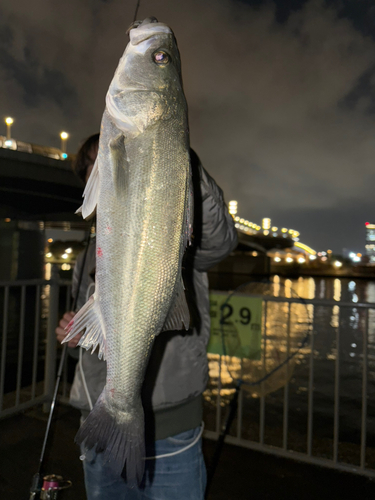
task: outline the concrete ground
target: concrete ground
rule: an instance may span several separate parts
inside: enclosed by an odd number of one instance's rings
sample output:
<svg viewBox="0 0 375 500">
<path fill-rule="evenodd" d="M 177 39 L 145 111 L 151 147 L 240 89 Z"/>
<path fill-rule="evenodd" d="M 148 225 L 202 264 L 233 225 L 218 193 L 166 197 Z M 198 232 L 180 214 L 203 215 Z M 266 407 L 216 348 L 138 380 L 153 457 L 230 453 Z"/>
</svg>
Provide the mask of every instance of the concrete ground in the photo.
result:
<svg viewBox="0 0 375 500">
<path fill-rule="evenodd" d="M 375 481 L 355 475 L 312 466 L 230 445 L 225 445 L 221 457 L 210 491 L 209 500 L 264 500 L 268 499 L 325 500 L 343 500 L 350 499 L 371 500 L 375 499 Z M 47 416 L 43 414 L 40 408 L 0 421 L 0 500 L 28 500 L 32 477 L 38 469 L 40 454 L 46 427 Z M 45 473 L 56 473 L 72 481 L 74 485 L 59 496 L 62 500 L 85 500 L 82 469 L 78 449 L 73 440 L 79 424 L 79 412 L 67 406 L 58 406 L 55 412 L 53 430 L 47 448 Z M 209 464 L 215 450 L 215 442 L 204 440 L 205 462 Z"/>
</svg>

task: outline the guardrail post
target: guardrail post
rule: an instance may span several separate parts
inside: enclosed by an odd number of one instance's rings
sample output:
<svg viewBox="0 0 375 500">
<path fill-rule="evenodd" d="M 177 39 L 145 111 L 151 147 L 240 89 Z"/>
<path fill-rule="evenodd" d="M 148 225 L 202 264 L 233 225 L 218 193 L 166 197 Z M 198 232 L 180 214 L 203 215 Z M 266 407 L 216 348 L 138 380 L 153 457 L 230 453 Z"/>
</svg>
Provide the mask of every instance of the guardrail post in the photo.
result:
<svg viewBox="0 0 375 500">
<path fill-rule="evenodd" d="M 45 380 L 44 378 L 44 394 L 48 401 L 48 402 L 43 405 L 43 412 L 49 412 L 50 406 L 54 391 L 56 374 L 56 360 L 57 344 L 55 332 L 55 329 L 58 323 L 59 290 L 59 277 L 57 265 L 53 265 L 52 268 L 50 284 L 49 309 L 47 330 L 46 347 Z"/>
</svg>

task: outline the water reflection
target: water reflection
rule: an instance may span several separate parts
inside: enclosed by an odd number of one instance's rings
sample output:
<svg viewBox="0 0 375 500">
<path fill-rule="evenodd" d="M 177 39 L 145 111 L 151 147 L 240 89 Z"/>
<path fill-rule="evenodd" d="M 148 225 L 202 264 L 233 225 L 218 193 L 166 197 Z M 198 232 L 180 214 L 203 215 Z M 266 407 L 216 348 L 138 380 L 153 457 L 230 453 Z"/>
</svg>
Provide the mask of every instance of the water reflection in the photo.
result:
<svg viewBox="0 0 375 500">
<path fill-rule="evenodd" d="M 339 324 L 339 317 L 340 309 L 338 305 L 336 305 L 332 307 L 332 315 L 330 324 L 332 328 L 338 328 Z"/>
<path fill-rule="evenodd" d="M 339 279 L 335 279 L 334 282 L 334 286 L 333 299 L 337 301 L 340 301 L 341 297 L 341 280 Z"/>
<path fill-rule="evenodd" d="M 273 294 L 275 297 L 279 297 L 280 293 L 280 277 L 277 275 L 275 275 L 273 279 L 274 286 L 273 287 Z"/>
<path fill-rule="evenodd" d="M 375 283 L 373 282 L 368 282 L 366 288 L 366 301 L 371 303 L 375 303 Z"/>
<path fill-rule="evenodd" d="M 318 278 L 301 278 L 293 280 L 275 276 L 268 290 L 257 288 L 259 294 L 283 297 L 336 300 L 337 304 L 333 306 L 292 304 L 279 302 L 268 304 L 266 321 L 267 337 L 263 339 L 262 359 L 255 361 L 230 358 L 223 359 L 221 370 L 223 387 L 221 405 L 229 403 L 234 386 L 233 381 L 241 376 L 246 382 L 255 382 L 285 361 L 290 353 L 295 351 L 308 330 L 314 331 L 314 350 L 312 354 L 308 343 L 293 359 L 260 385 L 248 387 L 244 394 L 243 403 L 246 414 L 253 417 L 243 424 L 244 433 L 249 432 L 259 414 L 255 415 L 254 399 L 265 394 L 266 406 L 270 425 L 283 415 L 284 387 L 288 382 L 289 392 L 289 418 L 296 412 L 293 432 L 307 422 L 310 368 L 310 359 L 313 358 L 314 375 L 313 383 L 314 431 L 332 440 L 333 433 L 333 420 L 336 362 L 339 362 L 340 383 L 339 387 L 340 427 L 340 436 L 355 440 L 360 433 L 362 398 L 362 384 L 366 326 L 368 320 L 367 351 L 368 381 L 367 394 L 368 416 L 368 443 L 375 442 L 375 391 L 375 377 L 375 308 L 368 311 L 356 304 L 368 301 L 375 302 L 375 283 L 363 280 Z M 218 392 L 219 356 L 210 360 L 211 383 L 205 394 L 206 402 L 215 407 Z M 352 302 L 354 307 L 339 307 L 342 302 Z M 340 337 L 339 349 L 336 343 L 338 333 Z M 244 292 L 252 292 L 251 287 Z"/>
<path fill-rule="evenodd" d="M 325 281 L 323 278 L 320 282 L 319 287 L 319 293 L 318 297 L 319 299 L 323 299 L 326 298 L 325 295 L 326 290 Z"/>
</svg>

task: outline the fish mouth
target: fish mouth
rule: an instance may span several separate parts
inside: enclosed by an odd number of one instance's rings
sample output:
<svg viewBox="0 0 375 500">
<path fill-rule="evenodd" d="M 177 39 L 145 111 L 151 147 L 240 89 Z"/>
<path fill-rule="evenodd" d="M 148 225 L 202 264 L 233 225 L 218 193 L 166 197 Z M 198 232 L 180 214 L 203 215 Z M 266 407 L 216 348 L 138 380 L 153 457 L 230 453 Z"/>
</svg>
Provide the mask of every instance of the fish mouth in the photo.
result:
<svg viewBox="0 0 375 500">
<path fill-rule="evenodd" d="M 131 44 L 133 45 L 137 45 L 142 42 L 157 34 L 169 34 L 173 35 L 172 31 L 166 24 L 158 22 L 157 18 L 153 17 L 149 17 L 142 21 L 137 21 L 133 22 L 127 31 L 129 35 Z"/>
</svg>

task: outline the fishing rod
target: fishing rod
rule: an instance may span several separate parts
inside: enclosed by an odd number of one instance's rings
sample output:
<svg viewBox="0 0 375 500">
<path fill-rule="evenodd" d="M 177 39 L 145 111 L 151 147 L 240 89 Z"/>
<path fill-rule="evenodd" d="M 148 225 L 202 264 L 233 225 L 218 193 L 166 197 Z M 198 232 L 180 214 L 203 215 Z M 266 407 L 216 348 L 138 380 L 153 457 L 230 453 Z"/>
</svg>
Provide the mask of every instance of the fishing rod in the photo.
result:
<svg viewBox="0 0 375 500">
<path fill-rule="evenodd" d="M 63 481 L 63 477 L 52 474 L 48 476 L 43 477 L 44 456 L 49 434 L 58 391 L 67 353 L 67 344 L 64 344 L 60 360 L 54 392 L 52 400 L 44 438 L 39 463 L 38 472 L 35 473 L 33 477 L 30 492 L 29 500 L 37 500 L 41 499 L 48 500 L 57 498 L 57 492 L 72 485 L 70 481 Z M 89 229 L 86 247 L 85 249 L 77 286 L 77 290 L 73 301 L 72 310 L 76 310 L 88 251 L 90 244 L 92 227 L 93 229 L 95 218 Z"/>
<path fill-rule="evenodd" d="M 67 351 L 67 344 L 64 344 L 59 365 L 55 387 L 51 405 L 45 434 L 40 458 L 38 472 L 34 474 L 32 481 L 32 485 L 30 489 L 30 493 L 29 500 L 36 500 L 43 499 L 48 500 L 57 498 L 57 492 L 72 485 L 70 481 L 65 481 L 59 476 L 52 474 L 43 478 L 42 470 L 43 470 L 45 450 L 49 434 L 58 391 L 63 370 Z M 78 282 L 76 295 L 75 295 L 72 307 L 73 312 L 76 309 L 86 261 L 91 235 L 91 230 L 94 224 L 94 220 L 91 226 L 90 226 L 88 238 Z M 135 23 L 140 5 L 140 0 L 137 0 L 133 21 Z"/>
<path fill-rule="evenodd" d="M 138 0 L 137 3 L 134 16 L 133 19 L 133 24 L 136 21 L 139 7 L 140 5 L 140 0 Z"/>
</svg>

